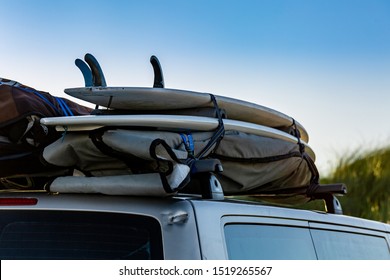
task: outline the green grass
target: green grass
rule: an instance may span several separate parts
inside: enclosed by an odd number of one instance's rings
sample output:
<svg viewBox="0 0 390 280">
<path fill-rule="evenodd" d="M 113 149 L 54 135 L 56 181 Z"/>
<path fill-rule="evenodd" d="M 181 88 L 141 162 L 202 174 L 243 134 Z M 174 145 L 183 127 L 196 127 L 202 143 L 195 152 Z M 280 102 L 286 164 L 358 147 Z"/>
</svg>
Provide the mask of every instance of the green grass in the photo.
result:
<svg viewBox="0 0 390 280">
<path fill-rule="evenodd" d="M 321 180 L 321 183 L 332 183 L 341 182 L 347 185 L 348 191 L 347 195 L 339 198 L 343 208 L 344 214 L 359 217 L 390 223 L 390 147 L 377 149 L 372 151 L 360 153 L 356 152 L 339 160 L 336 166 L 330 174 Z"/>
</svg>

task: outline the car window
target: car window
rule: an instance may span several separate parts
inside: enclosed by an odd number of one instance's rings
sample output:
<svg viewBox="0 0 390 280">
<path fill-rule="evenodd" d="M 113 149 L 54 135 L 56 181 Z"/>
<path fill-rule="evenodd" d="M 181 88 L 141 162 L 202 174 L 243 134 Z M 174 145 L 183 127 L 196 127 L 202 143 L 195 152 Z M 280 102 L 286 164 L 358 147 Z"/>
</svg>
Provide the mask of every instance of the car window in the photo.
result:
<svg viewBox="0 0 390 280">
<path fill-rule="evenodd" d="M 288 260 L 292 259 L 301 260 L 305 260 L 316 259 L 316 255 L 310 233 L 308 228 L 281 226 L 254 224 L 227 224 L 224 228 L 225 237 L 228 255 L 229 259 L 241 260 L 248 259 L 257 260 L 255 259 L 272 260 Z"/>
<path fill-rule="evenodd" d="M 163 259 L 161 232 L 159 223 L 153 218 L 142 216 L 113 213 L 66 211 L 0 211 L 0 259 L 159 259 Z"/>
<path fill-rule="evenodd" d="M 339 259 L 350 260 L 354 259 L 363 260 L 373 260 L 390 259 L 390 254 L 388 245 L 384 237 L 363 234 L 326 230 L 311 229 L 311 231 L 317 254 L 319 259 L 327 259 L 334 260 Z"/>
</svg>

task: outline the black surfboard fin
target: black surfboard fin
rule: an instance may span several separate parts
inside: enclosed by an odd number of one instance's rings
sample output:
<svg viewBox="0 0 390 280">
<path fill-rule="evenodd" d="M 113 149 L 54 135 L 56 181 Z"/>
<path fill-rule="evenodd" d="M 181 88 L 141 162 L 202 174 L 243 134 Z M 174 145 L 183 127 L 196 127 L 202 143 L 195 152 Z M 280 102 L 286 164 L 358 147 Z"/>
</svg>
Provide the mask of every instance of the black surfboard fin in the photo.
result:
<svg viewBox="0 0 390 280">
<path fill-rule="evenodd" d="M 89 87 L 93 86 L 93 77 L 92 72 L 88 65 L 82 60 L 80 59 L 76 59 L 75 61 L 75 65 L 79 68 L 83 75 L 84 80 L 85 84 L 85 87 Z"/>
<path fill-rule="evenodd" d="M 154 73 L 154 82 L 153 87 L 156 88 L 164 88 L 164 80 L 161 66 L 159 61 L 157 57 L 153 55 L 152 55 L 150 59 L 150 61 L 153 67 Z"/>
<path fill-rule="evenodd" d="M 88 64 L 91 69 L 93 78 L 93 85 L 96 86 L 106 87 L 107 86 L 103 72 L 96 58 L 91 54 L 87 53 L 84 58 L 85 60 Z"/>
</svg>

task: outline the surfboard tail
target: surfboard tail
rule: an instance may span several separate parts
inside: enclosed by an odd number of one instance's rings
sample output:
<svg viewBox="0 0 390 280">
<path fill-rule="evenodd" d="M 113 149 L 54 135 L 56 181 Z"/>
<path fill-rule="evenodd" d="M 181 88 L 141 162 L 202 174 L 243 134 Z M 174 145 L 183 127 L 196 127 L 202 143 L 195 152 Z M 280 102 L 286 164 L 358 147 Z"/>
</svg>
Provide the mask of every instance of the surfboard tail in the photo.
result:
<svg viewBox="0 0 390 280">
<path fill-rule="evenodd" d="M 153 87 L 156 88 L 164 88 L 164 81 L 161 64 L 156 56 L 152 55 L 150 59 L 154 72 L 154 82 Z"/>
</svg>

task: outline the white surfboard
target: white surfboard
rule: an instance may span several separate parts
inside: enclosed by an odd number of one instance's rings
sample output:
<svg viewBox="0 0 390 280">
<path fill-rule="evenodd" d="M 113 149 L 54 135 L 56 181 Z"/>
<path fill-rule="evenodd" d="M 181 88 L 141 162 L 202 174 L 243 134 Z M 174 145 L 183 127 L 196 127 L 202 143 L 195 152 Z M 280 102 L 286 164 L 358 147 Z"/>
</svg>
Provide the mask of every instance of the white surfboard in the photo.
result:
<svg viewBox="0 0 390 280">
<path fill-rule="evenodd" d="M 173 110 L 195 108 L 214 107 L 209 93 L 204 93 L 191 91 L 162 88 L 130 87 L 83 87 L 81 88 L 73 88 L 65 89 L 66 93 L 72 96 L 88 102 L 108 108 L 131 110 Z M 228 119 L 244 121 L 274 128 L 285 128 L 293 125 L 293 118 L 282 113 L 264 106 L 241 100 L 222 96 L 215 95 L 219 108 L 224 109 L 227 115 Z M 295 121 L 296 125 L 299 130 L 303 141 L 308 142 L 309 138 L 307 131 L 299 122 Z"/>
<path fill-rule="evenodd" d="M 86 131 L 96 129 L 107 126 L 116 126 L 147 127 L 171 130 L 212 131 L 219 127 L 218 119 L 206 117 L 173 115 L 86 115 L 84 116 L 58 117 L 42 118 L 41 123 L 47 126 L 56 126 L 57 131 Z M 223 119 L 225 130 L 237 131 L 286 141 L 295 143 L 299 142 L 297 138 L 280 130 L 265 126 L 242 121 L 227 119 Z M 300 141 L 306 146 L 306 150 L 313 160 L 315 159 L 315 154 L 305 141 Z"/>
</svg>

